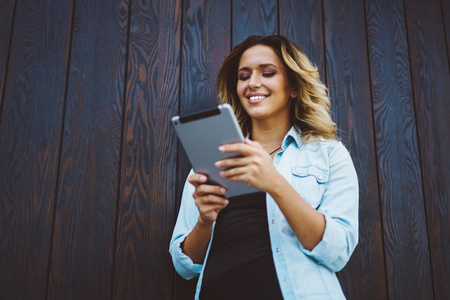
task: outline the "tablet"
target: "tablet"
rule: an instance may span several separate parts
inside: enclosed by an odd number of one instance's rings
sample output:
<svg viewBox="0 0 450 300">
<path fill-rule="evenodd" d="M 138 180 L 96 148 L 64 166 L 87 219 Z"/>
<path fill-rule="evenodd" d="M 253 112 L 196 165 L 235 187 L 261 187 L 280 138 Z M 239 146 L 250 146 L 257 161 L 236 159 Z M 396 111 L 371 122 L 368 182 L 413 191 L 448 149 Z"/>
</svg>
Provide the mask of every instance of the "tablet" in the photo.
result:
<svg viewBox="0 0 450 300">
<path fill-rule="evenodd" d="M 182 116 L 176 116 L 171 119 L 179 138 L 194 170 L 197 173 L 205 174 L 208 178 L 208 183 L 222 186 L 227 189 L 226 197 L 231 197 L 260 191 L 244 182 L 236 182 L 227 180 L 219 175 L 220 169 L 215 167 L 214 163 L 219 160 L 228 157 L 239 155 L 230 153 L 225 154 L 219 151 L 218 147 L 223 144 L 243 142 L 245 141 L 244 137 L 230 105 L 228 104 L 220 104 L 222 105 L 195 113 Z"/>
</svg>

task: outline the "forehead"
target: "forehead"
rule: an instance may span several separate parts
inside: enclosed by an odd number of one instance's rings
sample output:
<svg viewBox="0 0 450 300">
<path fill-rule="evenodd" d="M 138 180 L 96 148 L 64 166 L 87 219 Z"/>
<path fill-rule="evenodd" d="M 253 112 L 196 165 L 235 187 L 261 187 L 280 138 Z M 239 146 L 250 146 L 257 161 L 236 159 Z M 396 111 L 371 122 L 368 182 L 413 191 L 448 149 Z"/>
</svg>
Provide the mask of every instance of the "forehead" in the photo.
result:
<svg viewBox="0 0 450 300">
<path fill-rule="evenodd" d="M 282 67 L 282 63 L 280 59 L 271 47 L 264 45 L 256 45 L 249 48 L 243 53 L 239 62 L 239 67 L 253 67 L 261 65 L 269 64 L 273 64 L 278 67 Z"/>
</svg>

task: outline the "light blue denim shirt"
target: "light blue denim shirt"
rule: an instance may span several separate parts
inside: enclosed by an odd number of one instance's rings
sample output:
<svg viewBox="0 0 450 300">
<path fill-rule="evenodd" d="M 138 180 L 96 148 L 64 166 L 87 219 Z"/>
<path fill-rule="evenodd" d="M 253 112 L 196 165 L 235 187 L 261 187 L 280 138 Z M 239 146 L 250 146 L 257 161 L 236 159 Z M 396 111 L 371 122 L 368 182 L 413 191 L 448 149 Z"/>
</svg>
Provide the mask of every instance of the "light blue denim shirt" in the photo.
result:
<svg viewBox="0 0 450 300">
<path fill-rule="evenodd" d="M 292 127 L 283 140 L 282 149 L 274 158 L 273 163 L 278 171 L 310 205 L 325 216 L 326 225 L 322 240 L 310 251 L 304 248 L 295 235 L 281 211 L 272 197 L 266 193 L 267 214 L 271 246 L 278 279 L 284 299 L 345 299 L 341 288 L 335 273 L 343 268 L 348 261 L 358 242 L 358 185 L 357 176 L 350 155 L 341 142 L 322 140 L 310 143 L 303 142 L 299 133 Z M 190 183 L 186 182 L 182 196 L 181 207 L 170 244 L 170 251 L 176 271 L 185 279 L 190 279 L 200 275 L 196 292 L 196 299 L 198 299 L 202 282 L 203 271 L 205 264 L 195 264 L 182 250 L 180 245 L 197 223 L 199 213 L 192 196 L 195 189 Z M 210 242 L 205 260 L 206 263 L 211 243 Z"/>
</svg>

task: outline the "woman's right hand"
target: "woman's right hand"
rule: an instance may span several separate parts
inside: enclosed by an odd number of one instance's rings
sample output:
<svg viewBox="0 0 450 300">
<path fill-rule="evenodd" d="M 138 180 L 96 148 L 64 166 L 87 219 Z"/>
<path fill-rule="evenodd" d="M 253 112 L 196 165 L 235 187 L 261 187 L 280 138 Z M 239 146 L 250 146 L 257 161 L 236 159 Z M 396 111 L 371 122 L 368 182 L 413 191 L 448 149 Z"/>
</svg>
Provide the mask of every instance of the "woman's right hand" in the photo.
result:
<svg viewBox="0 0 450 300">
<path fill-rule="evenodd" d="M 225 199 L 226 189 L 220 186 L 214 185 L 205 184 L 207 180 L 206 175 L 196 173 L 188 177 L 188 181 L 195 186 L 195 191 L 193 195 L 196 204 L 199 210 L 200 215 L 198 221 L 200 225 L 210 225 L 216 221 L 218 214 L 222 209 L 228 205 L 228 201 L 229 200 Z"/>
</svg>

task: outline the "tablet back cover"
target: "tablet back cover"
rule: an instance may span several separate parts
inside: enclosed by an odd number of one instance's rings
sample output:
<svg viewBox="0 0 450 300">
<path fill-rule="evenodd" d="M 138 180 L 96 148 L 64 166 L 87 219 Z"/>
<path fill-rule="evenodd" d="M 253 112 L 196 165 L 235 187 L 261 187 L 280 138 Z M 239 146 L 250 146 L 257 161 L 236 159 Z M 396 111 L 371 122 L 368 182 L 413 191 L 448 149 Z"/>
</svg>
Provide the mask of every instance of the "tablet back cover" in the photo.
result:
<svg viewBox="0 0 450 300">
<path fill-rule="evenodd" d="M 197 113 L 179 117 L 171 118 L 175 129 L 195 172 L 204 174 L 208 176 L 208 181 L 225 187 L 227 188 L 226 198 L 250 193 L 259 192 L 256 188 L 250 186 L 244 182 L 233 182 L 221 177 L 219 173 L 221 169 L 215 167 L 214 163 L 219 160 L 228 157 L 236 156 L 238 154 L 222 153 L 217 149 L 221 145 L 231 143 L 244 142 L 244 138 L 230 105 L 226 104 L 222 104 L 215 108 L 210 109 Z"/>
</svg>

